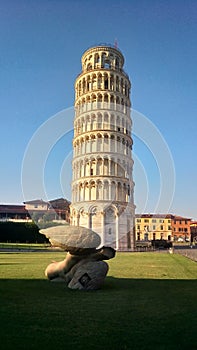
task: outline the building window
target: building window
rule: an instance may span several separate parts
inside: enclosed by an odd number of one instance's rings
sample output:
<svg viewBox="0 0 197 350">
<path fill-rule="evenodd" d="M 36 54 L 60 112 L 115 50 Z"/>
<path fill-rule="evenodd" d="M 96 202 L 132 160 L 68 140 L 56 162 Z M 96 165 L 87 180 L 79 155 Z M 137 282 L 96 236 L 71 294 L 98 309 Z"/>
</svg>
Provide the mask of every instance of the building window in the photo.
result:
<svg viewBox="0 0 197 350">
<path fill-rule="evenodd" d="M 140 225 L 137 225 L 137 229 L 140 230 Z"/>
<path fill-rule="evenodd" d="M 144 219 L 145 224 L 146 223 L 149 223 L 149 219 Z"/>
<path fill-rule="evenodd" d="M 153 240 L 157 239 L 156 238 L 156 233 L 154 231 L 153 236 Z"/>
<path fill-rule="evenodd" d="M 171 230 L 171 226 L 168 226 L 168 230 Z"/>
<path fill-rule="evenodd" d="M 163 230 L 163 225 L 162 226 L 161 224 L 160 229 Z"/>
<path fill-rule="evenodd" d="M 156 225 L 153 225 L 153 230 L 156 230 Z"/>
<path fill-rule="evenodd" d="M 137 232 L 137 240 L 140 241 L 140 232 Z"/>
<path fill-rule="evenodd" d="M 156 223 L 157 220 L 156 219 L 152 219 L 152 223 Z"/>
<path fill-rule="evenodd" d="M 160 223 L 164 223 L 164 220 L 162 219 L 159 220 Z"/>
<path fill-rule="evenodd" d="M 160 238 L 161 236 L 161 241 L 163 238 L 163 233 L 161 233 Z"/>
<path fill-rule="evenodd" d="M 137 219 L 137 222 L 141 222 L 141 219 Z"/>
<path fill-rule="evenodd" d="M 184 230 L 184 232 L 187 232 L 188 231 L 186 227 Z"/>
</svg>

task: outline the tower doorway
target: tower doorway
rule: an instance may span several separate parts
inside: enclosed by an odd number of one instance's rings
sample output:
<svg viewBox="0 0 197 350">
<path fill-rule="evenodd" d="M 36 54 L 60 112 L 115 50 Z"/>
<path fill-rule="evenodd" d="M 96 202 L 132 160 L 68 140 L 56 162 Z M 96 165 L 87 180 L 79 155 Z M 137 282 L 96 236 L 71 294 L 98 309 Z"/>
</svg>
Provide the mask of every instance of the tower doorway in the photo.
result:
<svg viewBox="0 0 197 350">
<path fill-rule="evenodd" d="M 110 207 L 105 212 L 104 228 L 105 232 L 105 244 L 110 246 L 114 248 L 116 244 L 116 218 L 114 209 Z"/>
</svg>

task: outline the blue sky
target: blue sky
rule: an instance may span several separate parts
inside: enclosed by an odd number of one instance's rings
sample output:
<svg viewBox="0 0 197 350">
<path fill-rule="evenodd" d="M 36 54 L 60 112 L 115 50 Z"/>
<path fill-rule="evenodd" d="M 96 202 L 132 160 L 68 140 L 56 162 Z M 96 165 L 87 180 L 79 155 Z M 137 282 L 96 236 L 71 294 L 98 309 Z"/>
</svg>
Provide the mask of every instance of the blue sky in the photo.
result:
<svg viewBox="0 0 197 350">
<path fill-rule="evenodd" d="M 131 96 L 133 108 L 148 118 L 158 129 L 169 147 L 175 167 L 176 181 L 174 198 L 168 212 L 197 219 L 197 188 L 196 184 L 197 174 L 196 154 L 197 146 L 196 120 L 197 100 L 196 96 L 197 86 L 197 29 L 196 25 L 197 1 L 156 1 L 147 0 L 103 1 L 95 2 L 89 1 L 37 0 L 0 0 L 0 98 L 1 110 L 0 119 L 1 135 L 0 140 L 1 160 L 0 203 L 22 203 L 24 199 L 21 186 L 21 173 L 23 159 L 28 143 L 38 128 L 51 117 L 62 110 L 74 106 L 74 82 L 81 69 L 81 55 L 88 47 L 103 43 L 113 43 L 117 40 L 119 48 L 125 56 L 125 69 L 133 83 Z M 140 211 L 153 212 L 159 195 L 159 177 L 155 159 L 138 137 L 134 135 L 134 153 L 136 160 L 136 169 L 134 169 L 136 213 Z M 44 175 L 47 199 L 52 199 L 70 195 L 71 167 L 68 162 L 64 167 L 65 157 L 69 158 L 72 147 L 72 131 L 57 141 L 48 157 Z M 44 197 L 35 186 L 35 190 L 29 199 Z M 146 200 L 145 177 L 149 188 L 148 199 L 143 209 L 143 204 Z M 170 176 L 167 166 L 162 175 L 166 179 Z M 60 174 L 63 166 L 64 170 L 60 181 Z M 32 189 L 35 184 L 32 177 Z M 167 209 L 161 206 L 160 211 Z M 169 178 L 169 189 L 171 183 Z"/>
</svg>

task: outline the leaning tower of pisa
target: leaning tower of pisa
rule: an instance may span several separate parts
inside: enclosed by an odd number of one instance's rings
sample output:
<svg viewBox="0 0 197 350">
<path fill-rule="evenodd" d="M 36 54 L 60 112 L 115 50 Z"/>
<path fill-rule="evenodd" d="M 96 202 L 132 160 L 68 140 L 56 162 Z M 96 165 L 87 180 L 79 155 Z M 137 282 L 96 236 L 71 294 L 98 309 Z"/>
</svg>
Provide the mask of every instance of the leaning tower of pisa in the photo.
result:
<svg viewBox="0 0 197 350">
<path fill-rule="evenodd" d="M 74 124 L 73 155 L 72 200 L 70 210 L 71 225 L 87 227 L 97 232 L 101 237 L 101 245 L 110 246 L 121 251 L 132 250 L 134 246 L 134 217 L 135 209 L 133 195 L 134 185 L 132 175 L 133 162 L 132 157 L 132 144 L 131 131 L 132 123 L 130 113 L 130 83 L 128 75 L 123 71 L 124 57 L 118 49 L 108 45 L 100 45 L 89 49 L 82 55 L 82 71 L 78 76 L 75 83 L 75 115 Z"/>
</svg>

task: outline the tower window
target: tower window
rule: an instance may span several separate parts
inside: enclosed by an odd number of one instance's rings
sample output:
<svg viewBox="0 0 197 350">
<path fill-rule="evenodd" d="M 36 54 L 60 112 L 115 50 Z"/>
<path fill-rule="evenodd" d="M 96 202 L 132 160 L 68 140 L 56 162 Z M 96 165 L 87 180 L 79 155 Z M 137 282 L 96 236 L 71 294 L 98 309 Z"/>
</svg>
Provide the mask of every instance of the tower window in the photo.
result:
<svg viewBox="0 0 197 350">
<path fill-rule="evenodd" d="M 109 69 L 110 67 L 110 63 L 109 62 L 105 62 L 104 67 L 105 68 Z"/>
<path fill-rule="evenodd" d="M 117 57 L 115 60 L 115 67 L 118 68 L 119 68 L 119 59 Z"/>
<path fill-rule="evenodd" d="M 87 70 L 92 70 L 92 65 L 89 63 L 87 66 Z"/>
</svg>

